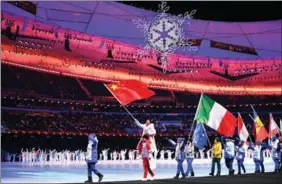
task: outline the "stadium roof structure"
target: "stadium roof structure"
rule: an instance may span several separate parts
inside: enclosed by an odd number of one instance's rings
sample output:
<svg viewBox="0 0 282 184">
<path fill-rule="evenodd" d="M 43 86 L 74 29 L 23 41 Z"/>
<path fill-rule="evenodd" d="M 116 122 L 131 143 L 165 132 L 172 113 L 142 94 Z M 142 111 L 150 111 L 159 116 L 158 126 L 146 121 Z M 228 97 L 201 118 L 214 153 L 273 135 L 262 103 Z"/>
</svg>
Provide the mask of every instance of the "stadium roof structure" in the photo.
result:
<svg viewBox="0 0 282 184">
<path fill-rule="evenodd" d="M 65 2 L 64 1 L 56 2 L 38 1 L 37 4 L 37 11 L 35 15 L 30 14 L 6 2 L 2 2 L 2 9 L 6 11 L 30 18 L 34 20 L 44 22 L 91 35 L 101 36 L 118 41 L 138 46 L 145 43 L 144 35 L 131 20 L 136 19 L 144 19 L 148 21 L 153 19 L 158 13 L 115 2 L 103 2 L 99 1 L 95 2 L 73 2 L 75 1 Z M 197 20 L 192 20 L 190 26 L 188 24 L 184 26 L 185 36 L 190 39 L 199 39 L 203 41 L 198 47 L 198 51 L 190 52 L 185 52 L 185 55 L 223 58 L 246 59 L 256 59 L 281 57 L 281 32 L 282 28 L 281 20 L 273 21 L 238 23 L 240 22 L 221 22 Z M 246 54 L 228 51 L 210 47 L 210 40 L 246 47 L 254 48 L 257 54 Z"/>
<path fill-rule="evenodd" d="M 170 73 L 164 74 L 157 62 L 158 57 L 151 52 L 140 59 L 133 59 L 134 54 L 141 44 L 145 43 L 144 35 L 131 20 L 136 19 L 152 20 L 158 13 L 115 2 L 35 2 L 36 10 L 26 9 L 23 5 L 10 2 L 1 2 L 2 8 L 2 31 L 10 27 L 12 33 L 17 32 L 19 38 L 15 40 L 2 36 L 2 48 L 5 52 L 2 56 L 3 61 L 7 63 L 21 65 L 49 71 L 71 75 L 83 76 L 89 79 L 105 81 L 116 81 L 128 78 L 143 80 L 151 87 L 193 92 L 222 93 L 243 95 L 248 94 L 281 94 L 281 44 L 281 35 L 282 27 L 281 20 L 274 21 L 234 23 L 197 20 L 192 20 L 190 25 L 184 26 L 185 34 L 198 47 L 198 51 L 184 52 L 181 48 L 169 56 Z M 30 53 L 25 57 L 21 57 L 25 53 Z M 66 47 L 66 40 L 70 43 Z"/>
</svg>

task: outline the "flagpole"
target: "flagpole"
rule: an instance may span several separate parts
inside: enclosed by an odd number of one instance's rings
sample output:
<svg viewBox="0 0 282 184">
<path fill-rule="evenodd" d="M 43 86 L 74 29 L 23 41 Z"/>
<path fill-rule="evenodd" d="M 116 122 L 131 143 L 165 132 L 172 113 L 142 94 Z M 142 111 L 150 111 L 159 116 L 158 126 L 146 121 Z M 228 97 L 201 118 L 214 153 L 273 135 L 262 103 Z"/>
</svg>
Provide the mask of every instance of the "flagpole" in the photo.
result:
<svg viewBox="0 0 282 184">
<path fill-rule="evenodd" d="M 202 91 L 201 95 L 198 105 L 195 115 L 192 125 L 192 129 L 191 127 L 190 132 L 188 138 L 189 139 L 190 138 L 193 127 L 195 123 L 195 120 L 196 114 L 199 108 L 200 103 L 202 98 L 203 93 Z"/>
<path fill-rule="evenodd" d="M 268 132 L 269 130 L 268 144 L 271 145 L 271 136 L 272 138 L 271 127 L 272 126 L 271 117 L 273 119 L 272 115 L 273 114 L 269 113 L 269 128 Z"/>
<path fill-rule="evenodd" d="M 278 127 L 278 129 L 280 133 L 281 137 L 282 135 L 282 123 L 281 118 L 279 124 L 280 124 L 280 128 Z M 276 125 L 278 126 L 278 124 Z"/>
<path fill-rule="evenodd" d="M 200 103 L 202 98 L 203 93 L 202 91 L 201 95 L 198 105 L 195 115 L 194 119 L 195 121 L 196 114 L 198 111 Z"/>
<path fill-rule="evenodd" d="M 193 130 L 193 127 L 195 123 L 195 120 L 193 120 L 193 122 L 188 136 L 188 141 L 190 139 L 192 130 Z"/>
<path fill-rule="evenodd" d="M 254 118 L 249 114 L 248 114 L 251 119 L 255 122 Z M 252 140 L 249 134 L 249 137 L 252 143 Z"/>
<path fill-rule="evenodd" d="M 255 121 L 253 117 L 249 114 L 248 113 L 249 117 L 251 117 L 252 120 Z"/>
<path fill-rule="evenodd" d="M 105 83 L 104 85 L 108 90 L 116 99 L 120 104 L 129 114 L 133 119 L 135 119 L 133 115 L 131 113 L 119 100 L 111 91 L 107 86 Z"/>
<path fill-rule="evenodd" d="M 203 123 L 200 122 L 200 123 L 202 126 L 204 130 L 206 136 L 209 143 L 209 145 L 211 148 L 211 144 L 208 136 L 205 128 L 203 124 Z"/>
<path fill-rule="evenodd" d="M 280 125 L 280 130 L 282 136 L 282 121 L 281 118 L 279 123 Z"/>
</svg>

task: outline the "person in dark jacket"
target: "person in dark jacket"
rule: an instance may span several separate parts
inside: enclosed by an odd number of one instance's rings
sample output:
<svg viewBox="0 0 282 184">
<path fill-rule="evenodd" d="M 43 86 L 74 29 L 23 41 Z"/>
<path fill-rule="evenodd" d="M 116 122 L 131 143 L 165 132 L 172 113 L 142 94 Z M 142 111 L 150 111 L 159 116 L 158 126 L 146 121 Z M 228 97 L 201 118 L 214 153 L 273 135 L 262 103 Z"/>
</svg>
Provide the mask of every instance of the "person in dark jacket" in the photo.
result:
<svg viewBox="0 0 282 184">
<path fill-rule="evenodd" d="M 99 178 L 99 180 L 97 181 L 101 182 L 103 178 L 103 176 L 95 167 L 95 166 L 98 161 L 98 156 L 97 152 L 98 146 L 98 141 L 97 137 L 93 134 L 90 134 L 88 137 L 89 142 L 88 143 L 86 156 L 86 160 L 88 169 L 88 180 L 84 182 L 87 183 L 92 183 L 92 170 Z"/>
</svg>

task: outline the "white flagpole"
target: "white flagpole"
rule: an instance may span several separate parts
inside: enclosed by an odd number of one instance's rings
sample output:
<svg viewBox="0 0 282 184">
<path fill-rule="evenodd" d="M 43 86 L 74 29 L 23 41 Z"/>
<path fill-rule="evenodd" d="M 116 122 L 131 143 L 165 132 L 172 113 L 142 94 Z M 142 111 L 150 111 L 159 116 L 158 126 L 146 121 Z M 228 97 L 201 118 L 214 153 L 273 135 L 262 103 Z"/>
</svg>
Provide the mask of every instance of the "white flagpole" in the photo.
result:
<svg viewBox="0 0 282 184">
<path fill-rule="evenodd" d="M 270 118 L 273 118 L 271 113 L 269 113 L 269 133 L 268 142 L 270 146 L 271 144 L 271 137 L 272 137 L 271 133 L 272 119 Z"/>
<path fill-rule="evenodd" d="M 282 136 L 282 120 L 280 118 L 280 130 Z"/>
<path fill-rule="evenodd" d="M 188 136 L 188 141 L 190 139 L 191 135 L 195 122 L 195 120 L 193 120 L 193 122 Z"/>
<path fill-rule="evenodd" d="M 200 103 L 202 99 L 203 93 L 201 93 L 201 95 L 198 105 L 195 115 L 194 119 L 195 121 L 196 113 L 198 112 Z"/>
<path fill-rule="evenodd" d="M 195 125 L 195 120 L 196 114 L 198 111 L 199 107 L 202 97 L 203 93 L 201 93 L 201 95 L 198 105 L 195 115 L 192 125 L 190 131 L 188 138 L 188 140 L 191 136 L 191 133 L 193 129 L 194 123 Z"/>
<path fill-rule="evenodd" d="M 253 119 L 253 123 L 254 125 L 255 121 L 253 117 L 249 114 L 248 114 L 250 118 L 251 116 L 252 121 Z M 252 143 L 252 141 L 250 135 L 249 136 L 249 137 Z"/>
<path fill-rule="evenodd" d="M 211 147 L 211 144 L 208 136 L 205 128 L 203 124 L 204 123 L 199 123 L 202 125 L 206 136 L 210 147 Z"/>
</svg>

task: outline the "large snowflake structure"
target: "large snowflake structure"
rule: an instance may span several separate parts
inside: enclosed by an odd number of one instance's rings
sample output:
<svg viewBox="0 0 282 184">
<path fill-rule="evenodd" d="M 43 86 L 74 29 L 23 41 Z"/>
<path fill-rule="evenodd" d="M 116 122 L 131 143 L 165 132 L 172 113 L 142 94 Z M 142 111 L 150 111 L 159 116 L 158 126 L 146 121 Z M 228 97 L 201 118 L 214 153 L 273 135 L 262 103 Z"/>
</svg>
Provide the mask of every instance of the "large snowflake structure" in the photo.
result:
<svg viewBox="0 0 282 184">
<path fill-rule="evenodd" d="M 144 46 L 140 45 L 141 49 L 138 49 L 134 57 L 139 58 L 146 54 L 149 51 L 153 51 L 153 53 L 157 53 L 160 62 L 165 73 L 168 66 L 168 54 L 173 53 L 177 49 L 181 47 L 189 51 L 193 50 L 196 51 L 198 47 L 192 46 L 192 42 L 188 41 L 187 43 L 187 38 L 185 38 L 184 33 L 182 26 L 186 20 L 189 25 L 193 15 L 197 12 L 194 10 L 189 13 L 188 11 L 182 15 L 174 16 L 166 14 L 169 9 L 166 2 L 162 2 L 158 5 L 160 14 L 151 21 L 147 22 L 145 19 L 141 19 L 133 20 L 133 23 L 137 25 L 137 28 L 140 28 L 144 33 L 146 41 L 146 45 Z"/>
</svg>

